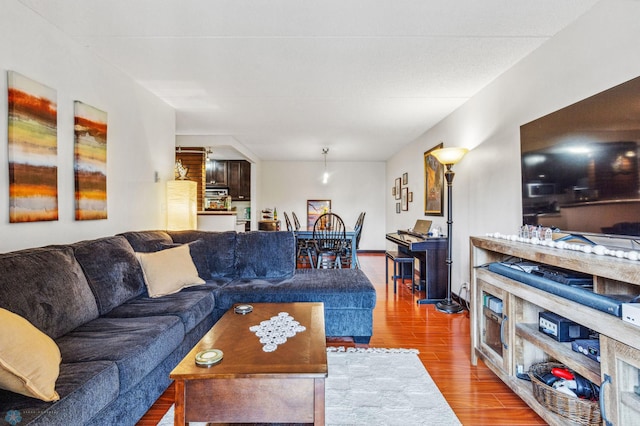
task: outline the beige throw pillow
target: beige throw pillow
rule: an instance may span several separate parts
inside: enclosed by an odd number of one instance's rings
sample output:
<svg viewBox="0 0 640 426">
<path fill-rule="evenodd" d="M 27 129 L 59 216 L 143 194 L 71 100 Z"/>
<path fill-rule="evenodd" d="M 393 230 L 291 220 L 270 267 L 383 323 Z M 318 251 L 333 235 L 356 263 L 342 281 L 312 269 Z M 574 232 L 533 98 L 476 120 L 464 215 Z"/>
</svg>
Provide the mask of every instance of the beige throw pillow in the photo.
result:
<svg viewBox="0 0 640 426">
<path fill-rule="evenodd" d="M 184 288 L 206 283 L 198 276 L 198 272 L 191 257 L 188 245 L 183 245 L 178 247 L 166 249 L 161 251 L 149 253 L 135 253 L 142 267 L 149 296 L 153 298 L 175 293 Z"/>
<path fill-rule="evenodd" d="M 49 336 L 42 332 L 21 316 L 0 307 L 0 388 L 45 401 L 55 401 L 60 399 L 58 394 L 55 390 L 55 383 L 58 377 L 61 360 L 61 354 L 57 345 Z"/>
</svg>

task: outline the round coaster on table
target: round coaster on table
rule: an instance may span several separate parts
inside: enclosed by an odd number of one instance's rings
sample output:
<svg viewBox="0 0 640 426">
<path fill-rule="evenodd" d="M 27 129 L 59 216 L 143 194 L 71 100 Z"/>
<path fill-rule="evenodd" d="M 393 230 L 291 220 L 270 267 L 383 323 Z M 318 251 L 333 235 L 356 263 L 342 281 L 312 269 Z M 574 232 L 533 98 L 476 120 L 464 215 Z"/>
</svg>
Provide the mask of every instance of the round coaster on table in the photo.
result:
<svg viewBox="0 0 640 426">
<path fill-rule="evenodd" d="M 253 307 L 252 305 L 244 304 L 240 304 L 242 305 L 237 305 L 234 309 L 234 311 L 235 313 L 244 315 L 249 313 L 253 311 Z"/>
<path fill-rule="evenodd" d="M 209 367 L 218 363 L 223 359 L 223 352 L 218 349 L 210 349 L 208 350 L 202 351 L 196 354 L 195 361 L 196 365 L 204 367 Z"/>
</svg>

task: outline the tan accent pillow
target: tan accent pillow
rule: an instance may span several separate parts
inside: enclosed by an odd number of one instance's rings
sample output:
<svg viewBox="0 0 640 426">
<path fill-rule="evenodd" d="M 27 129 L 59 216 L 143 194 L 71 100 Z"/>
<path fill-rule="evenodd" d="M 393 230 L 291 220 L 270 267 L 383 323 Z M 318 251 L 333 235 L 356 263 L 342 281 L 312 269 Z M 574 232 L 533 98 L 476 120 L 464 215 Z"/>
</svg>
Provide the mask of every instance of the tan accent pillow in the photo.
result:
<svg viewBox="0 0 640 426">
<path fill-rule="evenodd" d="M 206 282 L 198 276 L 198 272 L 191 257 L 189 246 L 185 244 L 178 247 L 166 249 L 161 251 L 149 253 L 135 253 L 142 267 L 149 296 L 153 298 L 171 294 L 178 292 L 183 288 L 203 284 Z"/>
<path fill-rule="evenodd" d="M 45 401 L 56 401 L 61 399 L 55 389 L 55 383 L 58 377 L 61 360 L 61 353 L 56 343 L 47 335 L 32 325 L 29 321 L 18 315 L 0 307 L 0 388 Z"/>
</svg>

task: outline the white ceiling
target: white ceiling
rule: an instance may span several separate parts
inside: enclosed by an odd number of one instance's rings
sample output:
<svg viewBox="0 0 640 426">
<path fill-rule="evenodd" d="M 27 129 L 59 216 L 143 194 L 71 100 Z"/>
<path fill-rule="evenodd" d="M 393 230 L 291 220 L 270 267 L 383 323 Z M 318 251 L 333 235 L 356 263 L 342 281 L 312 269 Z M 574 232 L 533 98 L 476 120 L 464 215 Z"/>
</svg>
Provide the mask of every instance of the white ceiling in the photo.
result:
<svg viewBox="0 0 640 426">
<path fill-rule="evenodd" d="M 322 160 L 322 147 L 330 147 L 329 161 L 384 161 L 464 103 L 470 97 L 593 6 L 596 0 L 145 0 L 20 0 L 24 5 L 147 88 L 175 108 L 178 135 L 220 135 L 231 137 L 262 160 Z"/>
</svg>

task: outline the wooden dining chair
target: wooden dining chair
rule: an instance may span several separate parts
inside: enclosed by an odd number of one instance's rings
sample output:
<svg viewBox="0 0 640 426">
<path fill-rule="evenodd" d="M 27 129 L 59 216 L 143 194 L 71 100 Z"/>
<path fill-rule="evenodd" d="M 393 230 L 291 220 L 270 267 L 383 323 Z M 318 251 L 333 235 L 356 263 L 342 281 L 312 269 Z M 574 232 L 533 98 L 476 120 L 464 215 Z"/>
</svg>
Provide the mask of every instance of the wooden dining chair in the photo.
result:
<svg viewBox="0 0 640 426">
<path fill-rule="evenodd" d="M 292 232 L 293 230 L 293 228 L 291 222 L 287 213 L 283 211 L 283 217 L 284 215 L 287 231 Z"/>
<path fill-rule="evenodd" d="M 314 268 L 314 258 L 315 256 L 314 247 L 311 241 L 307 239 L 296 238 L 296 265 L 303 268 L 307 267 Z M 291 213 L 294 225 L 294 231 L 300 230 L 300 223 L 296 214 L 292 211 Z"/>
<path fill-rule="evenodd" d="M 341 268 L 341 255 L 344 255 L 344 250 L 346 242 L 346 230 L 343 220 L 336 213 L 326 213 L 318 217 L 314 225 L 313 234 L 313 241 L 316 257 L 316 268 Z"/>
<path fill-rule="evenodd" d="M 356 246 L 354 249 L 352 246 L 352 239 L 347 239 L 345 244 L 344 253 L 340 256 L 343 267 L 350 268 L 351 266 L 353 255 L 353 250 L 357 250 L 359 248 L 359 244 L 366 212 L 361 212 L 358 217 L 355 225 L 353 229 L 356 234 L 355 241 L 356 239 Z M 356 255 L 356 262 L 355 267 L 360 269 L 359 261 Z"/>
<path fill-rule="evenodd" d="M 292 211 L 291 213 L 294 224 L 295 230 L 299 230 L 301 225 L 296 214 Z"/>
</svg>

